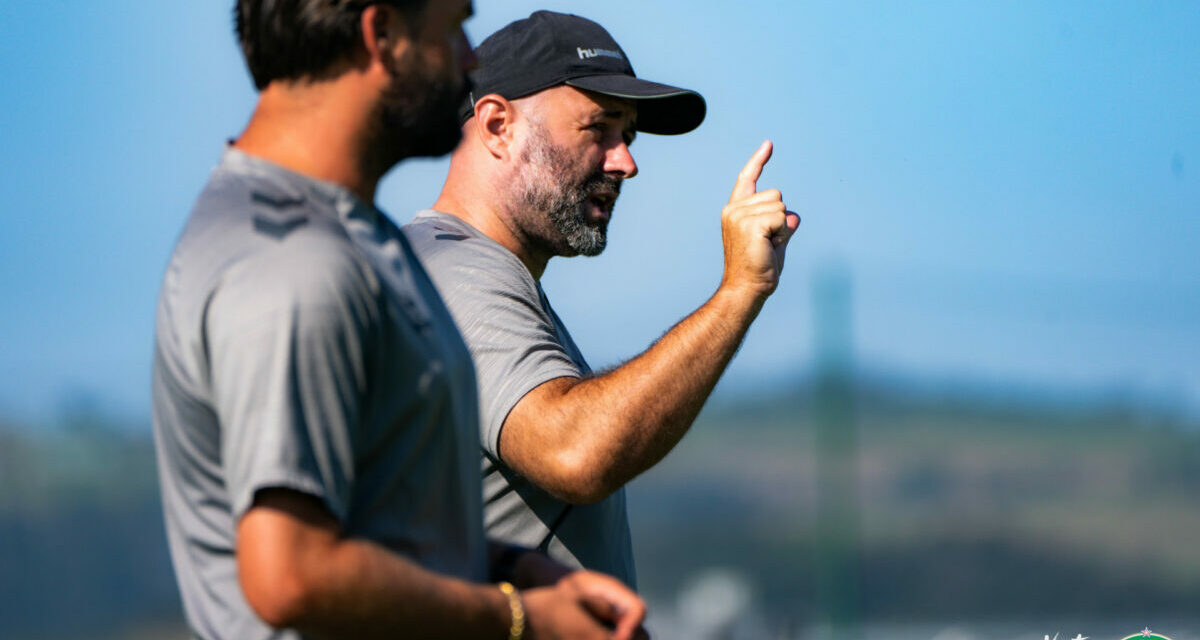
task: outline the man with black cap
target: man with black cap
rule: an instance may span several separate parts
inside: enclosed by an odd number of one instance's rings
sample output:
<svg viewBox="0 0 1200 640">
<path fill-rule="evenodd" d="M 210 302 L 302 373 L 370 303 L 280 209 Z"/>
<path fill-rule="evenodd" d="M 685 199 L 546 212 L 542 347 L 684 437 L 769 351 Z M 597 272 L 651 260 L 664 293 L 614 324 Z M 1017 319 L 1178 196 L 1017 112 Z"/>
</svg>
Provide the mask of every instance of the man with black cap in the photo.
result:
<svg viewBox="0 0 1200 640">
<path fill-rule="evenodd" d="M 492 536 L 520 545 L 545 549 L 555 560 L 612 574 L 634 587 L 636 580 L 622 485 L 661 460 L 686 432 L 766 299 L 776 288 L 787 242 L 800 220 L 784 206 L 778 190 L 756 192 L 755 183 L 772 150 L 769 141 L 758 148 L 742 172 L 722 216 L 726 271 L 717 292 L 646 351 L 614 370 L 593 374 L 538 283 L 551 256 L 597 255 L 605 246 L 607 225 L 622 182 L 638 173 L 629 149 L 636 132 L 679 135 L 697 127 L 705 116 L 705 101 L 693 91 L 637 79 L 623 51 L 602 26 L 577 16 L 540 11 L 506 26 L 480 44 L 472 98 L 463 108 L 464 139 L 453 155 L 444 189 L 432 209 L 420 212 L 404 229 L 455 318 L 476 362 L 480 396 L 486 527 Z"/>
</svg>

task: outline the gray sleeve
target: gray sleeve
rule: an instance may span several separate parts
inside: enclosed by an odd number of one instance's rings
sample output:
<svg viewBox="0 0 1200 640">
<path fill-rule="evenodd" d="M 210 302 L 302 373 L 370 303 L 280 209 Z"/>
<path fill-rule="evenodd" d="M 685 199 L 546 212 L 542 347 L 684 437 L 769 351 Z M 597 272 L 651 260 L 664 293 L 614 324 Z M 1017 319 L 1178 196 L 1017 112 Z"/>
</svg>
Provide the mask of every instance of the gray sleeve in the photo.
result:
<svg viewBox="0 0 1200 640">
<path fill-rule="evenodd" d="M 354 446 L 366 385 L 366 360 L 372 340 L 372 327 L 378 326 L 369 272 L 347 254 L 329 250 L 329 243 L 290 238 L 282 249 L 265 251 L 228 269 L 211 299 L 205 317 L 214 399 L 221 428 L 221 458 L 234 519 L 240 518 L 250 506 L 256 491 L 267 488 L 287 488 L 319 498 L 339 521 L 346 522 L 354 476 Z"/>
<path fill-rule="evenodd" d="M 558 340 L 553 321 L 541 305 L 535 282 L 516 258 L 489 247 L 472 247 L 480 250 L 470 256 L 466 246 L 431 254 L 426 261 L 428 269 L 456 322 L 473 356 L 479 388 L 481 442 L 489 454 L 498 457 L 500 431 L 509 412 L 529 391 L 550 380 L 562 377 L 581 377 L 581 371 Z"/>
</svg>

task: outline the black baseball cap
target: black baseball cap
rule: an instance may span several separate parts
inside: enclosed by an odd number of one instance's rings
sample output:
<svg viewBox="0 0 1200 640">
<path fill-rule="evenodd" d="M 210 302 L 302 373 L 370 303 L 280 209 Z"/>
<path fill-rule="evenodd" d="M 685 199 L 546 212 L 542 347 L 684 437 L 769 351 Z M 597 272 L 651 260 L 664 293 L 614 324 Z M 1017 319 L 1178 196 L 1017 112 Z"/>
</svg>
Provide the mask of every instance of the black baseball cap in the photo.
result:
<svg viewBox="0 0 1200 640">
<path fill-rule="evenodd" d="M 475 50 L 480 65 L 471 73 L 473 89 L 460 110 L 461 122 L 473 116 L 475 97 L 495 93 L 509 99 L 516 99 L 562 84 L 606 95 L 635 101 L 638 107 L 637 130 L 653 134 L 683 134 L 698 127 L 706 115 L 706 104 L 702 96 L 694 91 L 637 78 L 623 50 L 601 25 L 580 16 L 539 10 L 526 18 L 512 22 L 484 40 Z"/>
</svg>

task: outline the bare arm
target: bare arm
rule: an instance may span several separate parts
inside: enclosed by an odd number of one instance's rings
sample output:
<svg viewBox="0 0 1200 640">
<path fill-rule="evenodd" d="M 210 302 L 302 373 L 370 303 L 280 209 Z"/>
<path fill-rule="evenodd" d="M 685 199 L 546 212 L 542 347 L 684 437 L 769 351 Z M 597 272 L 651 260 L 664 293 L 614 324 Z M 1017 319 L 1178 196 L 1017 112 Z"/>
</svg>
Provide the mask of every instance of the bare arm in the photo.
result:
<svg viewBox="0 0 1200 640">
<path fill-rule="evenodd" d="M 315 498 L 287 490 L 260 491 L 254 505 L 240 521 L 237 532 L 237 560 L 240 584 L 247 599 L 257 614 L 271 626 L 295 628 L 312 637 L 395 637 L 399 634 L 417 637 L 504 637 L 508 630 L 509 612 L 506 597 L 495 587 L 476 585 L 434 574 L 370 541 L 341 537 L 338 523 Z"/>
<path fill-rule="evenodd" d="M 582 503 L 598 501 L 662 459 L 686 433 L 765 301 L 776 288 L 788 240 L 800 221 L 796 215 L 787 211 L 778 190 L 756 191 L 756 182 L 772 151 L 770 143 L 763 143 L 741 172 L 721 219 L 726 266 L 720 287 L 706 303 L 671 329 L 645 352 L 613 371 L 585 379 L 559 378 L 542 384 L 525 395 L 509 413 L 500 435 L 500 453 L 506 464 L 565 501 Z"/>
<path fill-rule="evenodd" d="M 322 638 L 507 638 L 512 615 L 507 598 L 493 585 L 475 584 L 433 573 L 373 542 L 341 536 L 339 524 L 315 498 L 288 490 L 260 490 L 253 506 L 239 522 L 237 533 L 237 563 L 241 588 L 252 608 L 266 623 L 279 628 L 296 628 L 307 636 Z M 614 637 L 627 640 L 638 637 L 645 610 L 640 599 L 613 578 L 587 572 L 574 572 L 558 580 L 553 586 L 527 590 L 521 593 L 527 616 L 525 638 L 609 638 L 608 624 L 618 629 Z"/>
</svg>

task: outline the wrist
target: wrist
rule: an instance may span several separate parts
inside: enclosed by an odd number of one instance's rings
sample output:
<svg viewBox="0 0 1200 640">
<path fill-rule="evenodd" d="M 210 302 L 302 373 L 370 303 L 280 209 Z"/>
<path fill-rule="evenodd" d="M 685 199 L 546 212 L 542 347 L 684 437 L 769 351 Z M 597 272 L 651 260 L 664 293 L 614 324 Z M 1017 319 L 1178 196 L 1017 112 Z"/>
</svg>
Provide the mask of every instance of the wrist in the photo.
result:
<svg viewBox="0 0 1200 640">
<path fill-rule="evenodd" d="M 723 280 L 709 302 L 717 307 L 724 316 L 743 319 L 747 324 L 756 317 L 771 292 L 759 283 L 736 282 L 731 280 Z"/>
</svg>

